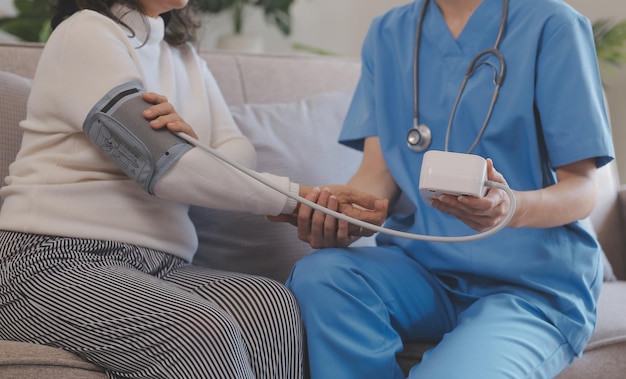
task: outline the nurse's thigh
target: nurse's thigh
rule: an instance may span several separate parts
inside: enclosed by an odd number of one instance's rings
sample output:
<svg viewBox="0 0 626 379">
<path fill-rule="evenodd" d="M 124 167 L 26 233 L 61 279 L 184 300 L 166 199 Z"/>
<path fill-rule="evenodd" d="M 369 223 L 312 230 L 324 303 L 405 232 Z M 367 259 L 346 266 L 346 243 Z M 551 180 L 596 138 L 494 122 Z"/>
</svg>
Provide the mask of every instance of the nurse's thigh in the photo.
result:
<svg viewBox="0 0 626 379">
<path fill-rule="evenodd" d="M 336 315 L 338 309 L 350 309 L 351 314 L 364 316 L 367 312 L 371 312 L 373 317 L 381 321 L 387 320 L 401 337 L 408 340 L 439 340 L 444 333 L 450 330 L 456 317 L 456 310 L 445 289 L 434 275 L 400 249 L 396 247 L 385 246 L 383 247 L 359 247 L 344 249 L 325 249 L 319 250 L 305 257 L 296 264 L 287 283 L 300 302 L 302 310 L 306 313 L 314 308 L 321 312 L 328 312 Z"/>
<path fill-rule="evenodd" d="M 458 324 L 435 348 L 424 355 L 422 362 L 411 370 L 409 378 L 438 378 L 489 379 L 510 378 L 514 379 L 529 378 L 553 378 L 573 360 L 575 355 L 558 329 L 542 317 L 541 313 L 525 300 L 510 294 L 497 294 L 480 299 L 460 314 Z"/>
<path fill-rule="evenodd" d="M 433 275 L 399 249 L 391 247 L 364 247 L 345 249 L 327 249 L 319 250 L 305 257 L 296 264 L 287 283 L 299 302 L 307 334 L 309 363 L 312 378 L 405 378 L 396 361 L 396 354 L 402 350 L 402 342 L 408 340 L 420 340 L 435 341 L 451 328 L 456 317 L 452 304 L 447 294 Z"/>
</svg>

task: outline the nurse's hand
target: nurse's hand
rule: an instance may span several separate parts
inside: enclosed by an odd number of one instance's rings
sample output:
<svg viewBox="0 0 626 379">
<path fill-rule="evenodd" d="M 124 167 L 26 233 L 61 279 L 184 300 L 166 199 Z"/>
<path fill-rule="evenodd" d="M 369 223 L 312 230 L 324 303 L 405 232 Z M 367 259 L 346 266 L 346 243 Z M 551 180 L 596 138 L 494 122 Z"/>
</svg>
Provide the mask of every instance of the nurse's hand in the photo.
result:
<svg viewBox="0 0 626 379">
<path fill-rule="evenodd" d="M 313 209 L 300 203 L 294 214 L 290 215 L 268 216 L 269 221 L 278 221 L 289 222 L 298 227 L 298 237 L 302 240 L 309 243 L 313 248 L 336 247 L 346 247 L 362 236 L 372 236 L 375 232 L 351 224 L 347 222 Z M 301 195 L 307 199 L 324 207 L 363 221 L 377 225 L 382 225 L 387 216 L 389 201 L 380 199 L 374 196 L 345 185 L 329 185 L 321 189 L 317 187 L 313 188 L 301 186 Z"/>
<path fill-rule="evenodd" d="M 480 198 L 469 196 L 460 196 L 444 195 L 437 199 L 432 200 L 431 205 L 441 211 L 457 218 L 476 231 L 482 232 L 490 229 L 502 222 L 507 215 L 511 206 L 510 198 L 504 190 L 490 187 L 484 197 Z M 487 166 L 488 180 L 501 183 L 507 185 L 506 180 L 494 167 L 491 159 L 487 159 Z"/>
<path fill-rule="evenodd" d="M 198 139 L 197 135 L 190 125 L 185 122 L 178 114 L 171 103 L 169 103 L 166 97 L 153 92 L 146 92 L 142 94 L 142 98 L 153 105 L 143 111 L 143 117 L 150 121 L 150 126 L 155 129 L 166 127 L 173 132 L 182 132 L 189 135 L 194 138 Z"/>
</svg>

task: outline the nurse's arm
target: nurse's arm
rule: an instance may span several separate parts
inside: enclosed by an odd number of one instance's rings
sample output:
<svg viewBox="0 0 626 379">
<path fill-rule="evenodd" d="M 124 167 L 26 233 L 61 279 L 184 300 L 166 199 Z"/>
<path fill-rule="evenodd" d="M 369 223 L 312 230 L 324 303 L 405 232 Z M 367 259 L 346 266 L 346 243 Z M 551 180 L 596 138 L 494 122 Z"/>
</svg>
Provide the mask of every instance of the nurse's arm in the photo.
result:
<svg viewBox="0 0 626 379">
<path fill-rule="evenodd" d="M 382 199 L 388 199 L 392 202 L 397 199 L 400 193 L 400 189 L 395 182 L 388 168 L 381 149 L 380 142 L 378 137 L 369 137 L 365 140 L 362 160 L 359 168 L 353 177 L 349 180 L 348 185 L 372 194 Z"/>
<path fill-rule="evenodd" d="M 517 208 L 514 217 L 509 225 L 513 227 L 525 227 L 548 228 L 567 224 L 587 217 L 592 211 L 596 203 L 597 194 L 596 169 L 595 159 L 587 159 L 556 168 L 558 182 L 556 184 L 539 190 L 515 192 L 517 203 Z"/>
<path fill-rule="evenodd" d="M 517 203 L 514 215 L 508 227 L 548 228 L 564 225 L 586 217 L 590 214 L 595 205 L 597 189 L 595 178 L 596 166 L 593 159 L 579 161 L 556 169 L 558 182 L 552 186 L 542 189 L 530 191 L 513 191 Z M 511 204 L 508 196 L 502 189 L 490 188 L 486 196 L 479 198 L 468 196 L 455 196 L 445 195 L 433 200 L 431 205 L 441 211 L 456 217 L 477 231 L 484 231 L 492 228 L 504 220 L 509 211 Z M 506 185 L 506 180 L 493 166 L 493 162 L 488 158 L 488 179 Z"/>
</svg>

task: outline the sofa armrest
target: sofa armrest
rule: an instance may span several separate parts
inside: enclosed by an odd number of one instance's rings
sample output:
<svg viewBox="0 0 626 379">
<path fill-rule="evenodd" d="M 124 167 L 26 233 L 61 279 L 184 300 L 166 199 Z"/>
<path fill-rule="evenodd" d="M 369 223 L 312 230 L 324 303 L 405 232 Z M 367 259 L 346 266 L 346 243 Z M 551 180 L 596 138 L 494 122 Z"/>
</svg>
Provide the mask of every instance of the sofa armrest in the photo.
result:
<svg viewBox="0 0 626 379">
<path fill-rule="evenodd" d="M 626 220 L 626 184 L 620 186 L 618 193 L 618 206 L 620 210 L 620 214 L 622 225 Z"/>
</svg>

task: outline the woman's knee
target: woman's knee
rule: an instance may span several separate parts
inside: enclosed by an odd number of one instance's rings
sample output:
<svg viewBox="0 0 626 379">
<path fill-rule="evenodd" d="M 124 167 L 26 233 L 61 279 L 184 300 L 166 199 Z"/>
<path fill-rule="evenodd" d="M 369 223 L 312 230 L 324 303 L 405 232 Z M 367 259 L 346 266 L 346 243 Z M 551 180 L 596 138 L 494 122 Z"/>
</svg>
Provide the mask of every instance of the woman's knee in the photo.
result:
<svg viewBox="0 0 626 379">
<path fill-rule="evenodd" d="M 283 284 L 273 279 L 261 276 L 247 275 L 242 274 L 241 276 L 235 275 L 221 282 L 220 287 L 229 292 L 228 296 L 222 294 L 217 296 L 221 298 L 216 300 L 215 295 L 209 296 L 209 300 L 212 300 L 230 310 L 236 308 L 236 304 L 247 307 L 255 308 L 257 311 L 252 313 L 267 313 L 280 317 L 277 313 L 296 310 L 298 306 L 293 293 Z M 282 312 L 277 312 L 278 308 Z"/>
</svg>

